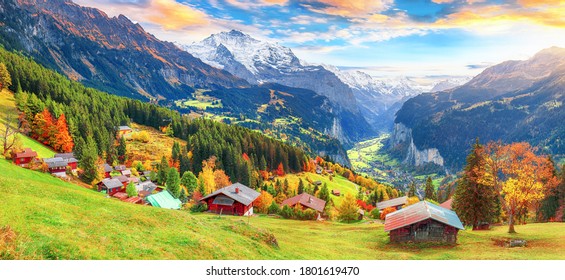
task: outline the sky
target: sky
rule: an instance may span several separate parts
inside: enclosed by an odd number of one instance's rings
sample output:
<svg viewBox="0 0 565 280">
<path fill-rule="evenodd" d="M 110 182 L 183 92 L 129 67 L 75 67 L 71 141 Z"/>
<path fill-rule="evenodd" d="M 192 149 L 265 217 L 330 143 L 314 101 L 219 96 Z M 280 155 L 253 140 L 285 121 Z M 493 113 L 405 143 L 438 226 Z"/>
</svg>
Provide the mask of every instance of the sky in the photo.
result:
<svg viewBox="0 0 565 280">
<path fill-rule="evenodd" d="M 565 47 L 565 0 L 516 0 L 512 1 L 492 0 L 210 0 L 206 1 L 186 0 L 72 0 L 80 5 L 99 8 L 110 16 L 124 15 L 141 26 L 159 39 L 186 44 L 201 40 L 215 33 L 235 29 L 240 30 L 258 39 L 272 41 L 291 48 L 300 59 L 312 63 L 332 64 L 346 70 L 360 70 L 378 77 L 402 76 L 419 77 L 475 76 L 487 67 L 508 60 L 527 59 L 542 49 L 554 46 Z"/>
</svg>

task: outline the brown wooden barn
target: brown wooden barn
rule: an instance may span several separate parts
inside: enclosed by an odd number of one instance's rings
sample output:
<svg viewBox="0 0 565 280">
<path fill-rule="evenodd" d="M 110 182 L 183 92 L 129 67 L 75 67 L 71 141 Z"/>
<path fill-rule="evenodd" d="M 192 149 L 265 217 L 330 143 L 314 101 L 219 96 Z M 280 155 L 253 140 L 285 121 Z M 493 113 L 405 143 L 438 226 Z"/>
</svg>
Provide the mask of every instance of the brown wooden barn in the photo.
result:
<svg viewBox="0 0 565 280">
<path fill-rule="evenodd" d="M 200 200 L 207 203 L 209 212 L 244 216 L 253 215 L 253 202 L 258 198 L 260 194 L 254 190 L 240 183 L 236 183 L 216 191 L 208 195 Z"/>
<path fill-rule="evenodd" d="M 394 212 L 387 215 L 385 219 L 385 231 L 389 232 L 390 242 L 439 242 L 456 243 L 458 231 L 464 228 L 456 213 L 452 211 L 426 201 L 423 201 Z"/>
</svg>

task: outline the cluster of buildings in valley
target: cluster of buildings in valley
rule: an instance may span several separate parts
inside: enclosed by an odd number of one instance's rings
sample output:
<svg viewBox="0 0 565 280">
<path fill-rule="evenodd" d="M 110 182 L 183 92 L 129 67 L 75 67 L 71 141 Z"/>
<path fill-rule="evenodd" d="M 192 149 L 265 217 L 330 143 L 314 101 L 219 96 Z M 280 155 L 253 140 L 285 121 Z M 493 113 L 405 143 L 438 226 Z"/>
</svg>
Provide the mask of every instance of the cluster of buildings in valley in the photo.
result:
<svg viewBox="0 0 565 280">
<path fill-rule="evenodd" d="M 395 211 L 386 215 L 384 230 L 389 232 L 391 242 L 429 242 L 427 241 L 454 243 L 457 241 L 457 233 L 464 228 L 456 213 L 451 210 L 451 199 L 438 206 L 425 200 L 409 206 L 405 206 L 408 201 L 408 197 L 404 196 L 377 203 L 376 207 L 381 211 L 392 207 Z M 124 165 L 111 166 L 104 163 L 104 178 L 96 186 L 98 191 L 103 192 L 110 196 L 129 203 L 149 205 L 156 207 L 171 209 L 180 209 L 182 204 L 180 200 L 172 196 L 169 192 L 158 186 L 150 180 L 150 171 L 143 172 L 137 176 L 133 176 L 131 170 Z M 207 204 L 209 212 L 220 214 L 244 216 L 254 215 L 253 207 L 260 193 L 240 183 L 235 183 L 203 197 L 200 201 Z M 12 154 L 13 162 L 19 166 L 26 167 L 32 164 L 39 163 L 46 167 L 48 172 L 58 177 L 65 178 L 68 172 L 76 172 L 78 162 L 72 153 L 55 154 L 52 158 L 39 159 L 36 152 L 26 147 L 22 152 Z M 326 201 L 305 192 L 282 201 L 281 206 L 298 207 L 303 210 L 311 209 L 317 213 L 319 219 L 324 212 Z M 125 190 L 129 184 L 134 184 L 138 195 L 129 197 Z M 334 189 L 331 194 L 341 196 L 339 191 Z M 324 171 L 316 169 L 316 174 Z"/>
</svg>

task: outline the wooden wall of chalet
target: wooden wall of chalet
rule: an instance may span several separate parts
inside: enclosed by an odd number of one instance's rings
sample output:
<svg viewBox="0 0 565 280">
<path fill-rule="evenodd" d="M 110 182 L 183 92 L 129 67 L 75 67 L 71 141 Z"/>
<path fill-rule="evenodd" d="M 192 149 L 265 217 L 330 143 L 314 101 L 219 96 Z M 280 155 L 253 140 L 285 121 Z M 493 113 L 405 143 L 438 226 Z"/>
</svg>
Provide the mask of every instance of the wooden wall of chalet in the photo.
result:
<svg viewBox="0 0 565 280">
<path fill-rule="evenodd" d="M 391 231 L 389 235 L 391 242 L 437 242 L 456 243 L 457 239 L 458 229 L 431 219 L 429 219 Z"/>
</svg>

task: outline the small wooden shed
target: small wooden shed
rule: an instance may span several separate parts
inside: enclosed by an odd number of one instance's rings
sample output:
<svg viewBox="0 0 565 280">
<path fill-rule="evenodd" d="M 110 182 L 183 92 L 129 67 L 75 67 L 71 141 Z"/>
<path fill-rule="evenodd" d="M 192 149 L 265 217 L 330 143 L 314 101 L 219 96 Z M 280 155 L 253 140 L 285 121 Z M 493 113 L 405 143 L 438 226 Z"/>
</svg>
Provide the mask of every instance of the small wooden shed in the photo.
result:
<svg viewBox="0 0 565 280">
<path fill-rule="evenodd" d="M 389 232 L 390 242 L 439 242 L 456 243 L 458 231 L 464 229 L 462 224 L 456 213 L 452 211 L 426 201 L 423 201 L 386 215 L 385 222 L 385 231 Z"/>
</svg>

